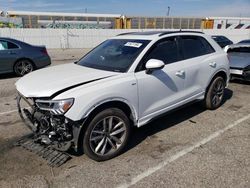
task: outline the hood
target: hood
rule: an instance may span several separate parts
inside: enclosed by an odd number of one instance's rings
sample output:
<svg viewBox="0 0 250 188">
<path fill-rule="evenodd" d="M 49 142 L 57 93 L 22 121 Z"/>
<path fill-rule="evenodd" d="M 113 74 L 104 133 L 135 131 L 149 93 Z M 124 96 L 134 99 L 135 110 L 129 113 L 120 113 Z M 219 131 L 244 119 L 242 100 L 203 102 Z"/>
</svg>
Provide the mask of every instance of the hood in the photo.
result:
<svg viewBox="0 0 250 188">
<path fill-rule="evenodd" d="M 234 52 L 236 53 L 230 53 L 228 54 L 229 56 L 230 67 L 243 69 L 244 68 L 248 66 L 249 64 L 250 66 L 250 53 L 240 53 Z"/>
<path fill-rule="evenodd" d="M 73 88 L 82 85 L 86 84 L 120 74 L 121 73 L 112 72 L 89 68 L 78 65 L 72 63 L 72 64 L 59 65 L 57 66 L 46 68 L 32 72 L 21 78 L 16 82 L 16 87 L 19 92 L 26 97 L 50 97 L 56 94 Z"/>
</svg>

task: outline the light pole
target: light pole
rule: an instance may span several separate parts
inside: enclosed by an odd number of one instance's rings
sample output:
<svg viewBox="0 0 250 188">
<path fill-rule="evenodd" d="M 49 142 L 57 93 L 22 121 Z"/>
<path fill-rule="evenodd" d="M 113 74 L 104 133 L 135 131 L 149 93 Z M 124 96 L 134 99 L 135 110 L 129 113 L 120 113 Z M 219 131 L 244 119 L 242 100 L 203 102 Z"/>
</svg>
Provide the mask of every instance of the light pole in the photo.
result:
<svg viewBox="0 0 250 188">
<path fill-rule="evenodd" d="M 170 14 L 170 6 L 168 6 L 167 15 L 168 17 Z"/>
</svg>

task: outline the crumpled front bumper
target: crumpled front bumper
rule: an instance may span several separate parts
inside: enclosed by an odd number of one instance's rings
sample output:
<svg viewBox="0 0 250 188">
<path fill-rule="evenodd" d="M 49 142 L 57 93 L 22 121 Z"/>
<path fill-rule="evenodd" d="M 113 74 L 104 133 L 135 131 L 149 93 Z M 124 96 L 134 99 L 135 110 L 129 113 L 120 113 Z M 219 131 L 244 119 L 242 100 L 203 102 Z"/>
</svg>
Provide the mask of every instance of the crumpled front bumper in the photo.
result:
<svg viewBox="0 0 250 188">
<path fill-rule="evenodd" d="M 35 109 L 34 104 L 33 104 L 27 99 L 22 95 L 19 92 L 18 95 L 16 99 L 17 101 L 18 112 L 21 118 L 25 124 L 31 131 L 35 133 L 37 131 L 37 127 L 34 125 L 33 118 L 34 113 Z M 25 103 L 27 107 L 22 107 L 21 105 L 21 101 L 24 101 L 24 105 Z"/>
<path fill-rule="evenodd" d="M 17 99 L 17 105 L 19 114 L 25 125 L 33 132 L 36 137 L 39 137 L 39 135 L 37 135 L 39 126 L 37 122 L 36 115 L 38 108 L 39 107 L 36 107 L 35 103 L 32 99 L 28 99 L 21 94 L 19 92 L 16 101 Z M 65 151 L 69 149 L 69 148 L 73 146 L 74 150 L 77 151 L 78 151 L 79 140 L 81 131 L 82 128 L 86 119 L 79 121 L 76 122 L 71 120 L 69 122 L 72 127 L 72 133 L 73 137 L 71 141 L 68 141 L 68 148 L 63 150 Z"/>
</svg>

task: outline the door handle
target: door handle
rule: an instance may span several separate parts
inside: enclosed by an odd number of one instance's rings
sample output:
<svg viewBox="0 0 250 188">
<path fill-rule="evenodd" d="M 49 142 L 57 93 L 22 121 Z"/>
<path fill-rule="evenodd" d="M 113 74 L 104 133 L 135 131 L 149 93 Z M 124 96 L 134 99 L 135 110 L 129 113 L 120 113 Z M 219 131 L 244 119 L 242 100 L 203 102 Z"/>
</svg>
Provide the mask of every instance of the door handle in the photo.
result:
<svg viewBox="0 0 250 188">
<path fill-rule="evenodd" d="M 183 77 L 185 75 L 185 71 L 181 70 L 182 71 L 177 71 L 176 74 L 176 76 Z"/>
<path fill-rule="evenodd" d="M 211 62 L 210 61 L 209 66 L 215 68 L 217 64 L 215 63 L 217 62 Z"/>
<path fill-rule="evenodd" d="M 8 54 L 15 55 L 17 53 L 13 52 L 8 52 Z"/>
</svg>

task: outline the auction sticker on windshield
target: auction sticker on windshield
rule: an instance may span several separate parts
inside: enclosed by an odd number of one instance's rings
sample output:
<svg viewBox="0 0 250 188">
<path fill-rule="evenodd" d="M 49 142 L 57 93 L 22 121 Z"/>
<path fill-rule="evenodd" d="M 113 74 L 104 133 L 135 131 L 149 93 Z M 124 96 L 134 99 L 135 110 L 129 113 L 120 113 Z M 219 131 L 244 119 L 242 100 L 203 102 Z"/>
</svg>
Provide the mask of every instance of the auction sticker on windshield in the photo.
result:
<svg viewBox="0 0 250 188">
<path fill-rule="evenodd" d="M 128 42 L 123 46 L 131 47 L 140 48 L 142 45 L 142 43 L 132 42 Z"/>
</svg>

